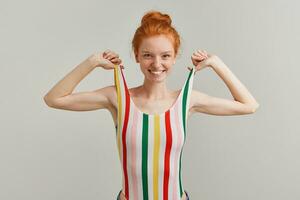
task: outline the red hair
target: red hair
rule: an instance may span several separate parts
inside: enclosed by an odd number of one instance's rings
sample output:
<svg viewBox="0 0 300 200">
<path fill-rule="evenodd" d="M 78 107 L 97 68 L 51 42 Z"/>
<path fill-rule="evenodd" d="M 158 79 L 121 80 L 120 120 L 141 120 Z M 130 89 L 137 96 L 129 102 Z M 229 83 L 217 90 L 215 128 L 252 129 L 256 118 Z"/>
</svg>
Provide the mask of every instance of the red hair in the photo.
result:
<svg viewBox="0 0 300 200">
<path fill-rule="evenodd" d="M 151 10 L 153 11 L 148 11 L 142 18 L 140 27 L 138 27 L 136 31 L 132 40 L 132 49 L 136 57 L 138 53 L 139 47 L 143 39 L 147 38 L 152 36 L 163 35 L 167 36 L 172 42 L 175 53 L 175 57 L 177 56 L 178 50 L 180 46 L 180 37 L 178 33 L 172 25 L 172 21 L 169 15 L 161 13 L 162 12 Z"/>
</svg>

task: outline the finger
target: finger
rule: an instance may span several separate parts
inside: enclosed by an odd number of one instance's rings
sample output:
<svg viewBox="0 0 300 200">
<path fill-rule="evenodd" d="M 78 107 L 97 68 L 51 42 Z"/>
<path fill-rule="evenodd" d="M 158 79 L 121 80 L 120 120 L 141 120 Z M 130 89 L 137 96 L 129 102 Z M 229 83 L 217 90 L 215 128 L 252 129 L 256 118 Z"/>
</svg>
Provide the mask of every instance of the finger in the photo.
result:
<svg viewBox="0 0 300 200">
<path fill-rule="evenodd" d="M 114 58 L 110 60 L 112 61 L 110 62 L 116 63 L 120 63 L 121 60 L 118 58 Z"/>
<path fill-rule="evenodd" d="M 111 54 L 108 54 L 107 57 L 108 60 L 110 60 L 114 58 L 115 58 L 115 56 Z"/>
<path fill-rule="evenodd" d="M 192 60 L 193 59 L 197 61 L 201 61 L 205 59 L 205 57 L 201 56 L 192 56 Z"/>
<path fill-rule="evenodd" d="M 105 50 L 107 51 L 104 51 L 102 55 L 103 55 L 104 58 L 106 58 L 106 57 L 109 52 L 110 51 Z"/>
<path fill-rule="evenodd" d="M 112 54 L 111 53 L 110 51 L 105 51 L 103 54 L 103 58 L 106 58 L 106 60 L 108 56 Z"/>
<path fill-rule="evenodd" d="M 110 55 L 116 55 L 116 53 L 110 50 L 106 50 L 104 53 L 104 54 L 106 57 Z"/>
<path fill-rule="evenodd" d="M 115 62 L 118 61 L 118 58 L 114 58 L 110 59 L 111 62 Z"/>
<path fill-rule="evenodd" d="M 201 54 L 197 53 L 194 53 L 196 54 L 192 54 L 197 57 L 205 58 L 205 56 Z"/>
<path fill-rule="evenodd" d="M 208 54 L 204 54 L 205 57 L 208 58 Z"/>
<path fill-rule="evenodd" d="M 199 55 L 203 57 L 205 57 L 207 56 L 203 53 L 198 52 L 198 56 Z"/>
<path fill-rule="evenodd" d="M 119 58 L 119 55 L 115 53 L 110 54 L 112 55 L 112 58 Z"/>
<path fill-rule="evenodd" d="M 209 56 L 198 53 L 197 56 L 202 59 L 204 59 L 209 58 L 207 57 Z"/>
<path fill-rule="evenodd" d="M 108 48 L 107 50 L 103 52 L 106 54 L 108 53 L 111 52 Z"/>
<path fill-rule="evenodd" d="M 198 63 L 204 60 L 205 59 L 197 59 L 193 58 L 192 61 Z"/>
<path fill-rule="evenodd" d="M 203 50 L 206 56 L 209 57 L 212 55 L 206 52 L 208 51 Z"/>
<path fill-rule="evenodd" d="M 197 50 L 197 52 L 199 52 L 201 54 L 205 53 L 204 52 L 204 50 L 199 50 L 201 49 Z"/>
<path fill-rule="evenodd" d="M 119 57 L 115 55 L 111 55 L 111 58 L 109 59 L 116 59 L 117 58 L 118 60 Z"/>
<path fill-rule="evenodd" d="M 204 50 L 198 50 L 197 52 L 202 55 L 205 56 L 207 56 L 207 52 Z"/>
<path fill-rule="evenodd" d="M 198 56 L 205 57 L 205 55 L 198 52 L 196 52 L 192 55 Z"/>
<path fill-rule="evenodd" d="M 191 56 L 196 57 L 205 57 L 203 56 L 198 54 L 194 54 Z"/>
<path fill-rule="evenodd" d="M 105 51 L 103 54 L 106 56 L 110 55 L 112 53 L 109 51 Z"/>
<path fill-rule="evenodd" d="M 120 55 L 110 52 L 112 53 L 108 53 L 107 55 L 107 59 L 118 58 L 119 56 Z"/>
<path fill-rule="evenodd" d="M 119 60 L 118 58 L 117 63 L 119 66 L 122 62 L 122 60 L 120 59 Z"/>
<path fill-rule="evenodd" d="M 118 55 L 116 52 L 112 51 L 108 51 L 107 54 L 114 55 Z"/>
</svg>

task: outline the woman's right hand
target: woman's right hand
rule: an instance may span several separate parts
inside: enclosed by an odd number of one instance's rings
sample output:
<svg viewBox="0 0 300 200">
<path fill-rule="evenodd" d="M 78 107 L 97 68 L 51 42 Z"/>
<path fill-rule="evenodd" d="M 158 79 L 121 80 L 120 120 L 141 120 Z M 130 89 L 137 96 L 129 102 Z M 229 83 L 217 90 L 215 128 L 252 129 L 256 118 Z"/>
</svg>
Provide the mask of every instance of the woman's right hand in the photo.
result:
<svg viewBox="0 0 300 200">
<path fill-rule="evenodd" d="M 120 65 L 122 62 L 122 60 L 120 59 L 118 54 L 110 50 L 107 50 L 102 53 L 95 53 L 88 58 L 90 60 L 94 67 L 101 67 L 105 69 L 114 69 L 115 65 Z"/>
</svg>

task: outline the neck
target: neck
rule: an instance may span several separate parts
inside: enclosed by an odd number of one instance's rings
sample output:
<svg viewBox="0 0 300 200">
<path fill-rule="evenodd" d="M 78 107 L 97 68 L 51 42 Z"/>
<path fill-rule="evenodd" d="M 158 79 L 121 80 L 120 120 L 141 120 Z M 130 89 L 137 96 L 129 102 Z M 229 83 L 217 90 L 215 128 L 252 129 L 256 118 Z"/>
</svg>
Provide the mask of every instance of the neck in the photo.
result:
<svg viewBox="0 0 300 200">
<path fill-rule="evenodd" d="M 169 91 L 167 88 L 166 83 L 165 81 L 161 82 L 152 82 L 146 79 L 145 79 L 143 84 L 141 87 L 141 95 L 148 99 L 155 100 L 163 99 L 167 97 L 169 95 Z"/>
</svg>

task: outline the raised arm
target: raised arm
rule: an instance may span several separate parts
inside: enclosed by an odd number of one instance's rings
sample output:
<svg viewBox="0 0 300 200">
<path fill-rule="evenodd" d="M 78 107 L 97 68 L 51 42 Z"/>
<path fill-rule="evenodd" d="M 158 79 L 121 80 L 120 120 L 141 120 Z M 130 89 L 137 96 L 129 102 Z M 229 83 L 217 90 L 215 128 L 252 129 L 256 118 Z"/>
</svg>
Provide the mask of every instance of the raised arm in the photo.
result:
<svg viewBox="0 0 300 200">
<path fill-rule="evenodd" d="M 97 67 L 101 67 L 105 69 L 114 69 L 114 65 L 122 63 L 117 53 L 108 50 L 102 53 L 96 53 L 90 56 L 82 62 L 77 66 L 62 79 L 44 96 L 44 100 L 46 104 L 50 107 L 60 109 L 70 110 L 77 111 L 85 111 L 106 108 L 110 106 L 109 98 L 112 93 L 114 86 L 109 86 L 99 89 L 92 91 L 72 93 L 75 88 L 80 82 L 83 79 L 93 70 Z"/>
<path fill-rule="evenodd" d="M 215 55 L 208 54 L 204 51 L 200 51 L 193 54 L 192 59 L 194 65 L 195 63 L 197 71 L 207 66 L 212 68 L 219 76 L 224 82 L 227 86 L 233 96 L 234 100 L 225 99 L 216 97 L 213 97 L 201 92 L 193 90 L 192 95 L 190 107 L 191 113 L 196 112 L 200 112 L 208 114 L 217 115 L 236 115 L 249 114 L 254 113 L 259 106 L 257 102 L 247 89 L 231 71 L 224 63 L 220 58 Z"/>
</svg>

